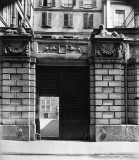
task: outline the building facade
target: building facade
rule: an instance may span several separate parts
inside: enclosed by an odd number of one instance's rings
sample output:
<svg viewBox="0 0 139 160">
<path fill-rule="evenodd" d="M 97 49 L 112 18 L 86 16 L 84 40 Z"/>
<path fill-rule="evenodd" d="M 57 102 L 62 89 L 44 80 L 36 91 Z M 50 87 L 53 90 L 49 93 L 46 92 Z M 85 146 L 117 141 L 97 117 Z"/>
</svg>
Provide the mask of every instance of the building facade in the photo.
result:
<svg viewBox="0 0 139 160">
<path fill-rule="evenodd" d="M 103 141 L 138 141 L 139 137 L 138 86 L 138 41 L 139 37 L 138 22 L 138 10 L 136 0 L 132 4 L 128 1 L 121 0 L 117 1 L 111 0 L 38 0 L 33 3 L 30 1 L 17 1 L 11 4 L 14 9 L 12 21 L 6 22 L 1 21 L 2 25 L 1 36 L 1 41 L 0 78 L 1 110 L 0 115 L 1 117 L 2 139 L 28 140 L 34 140 L 38 138 L 45 139 L 78 140 Z M 118 31 L 119 37 L 97 37 L 99 31 L 98 29 L 100 24 L 104 24 L 109 32 Z M 21 27 L 22 21 L 26 24 L 25 29 Z M 22 28 L 21 32 L 15 25 Z M 12 25 L 11 31 L 6 30 Z M 28 16 L 29 12 L 30 7 L 30 17 Z M 34 13 L 32 10 L 34 5 Z"/>
</svg>

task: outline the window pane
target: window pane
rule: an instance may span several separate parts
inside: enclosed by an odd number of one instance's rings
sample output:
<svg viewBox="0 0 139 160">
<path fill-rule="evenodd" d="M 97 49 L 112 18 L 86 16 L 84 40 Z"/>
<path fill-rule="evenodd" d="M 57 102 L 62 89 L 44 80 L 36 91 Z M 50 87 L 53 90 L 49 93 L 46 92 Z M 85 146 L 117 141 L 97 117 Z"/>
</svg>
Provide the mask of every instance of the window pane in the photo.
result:
<svg viewBox="0 0 139 160">
<path fill-rule="evenodd" d="M 84 7 L 87 8 L 91 8 L 92 6 L 92 0 L 84 0 Z"/>
<path fill-rule="evenodd" d="M 87 28 L 88 26 L 88 14 L 84 14 L 84 28 Z"/>
<path fill-rule="evenodd" d="M 89 14 L 89 27 L 91 27 L 92 29 L 93 25 L 93 14 Z"/>
<path fill-rule="evenodd" d="M 43 6 L 47 6 L 47 0 L 43 0 Z"/>
<path fill-rule="evenodd" d="M 68 26 L 68 14 L 64 14 L 64 26 Z"/>
<path fill-rule="evenodd" d="M 123 10 L 116 10 L 115 13 L 115 26 L 122 26 L 122 23 L 124 27 L 126 25 L 124 24 L 123 24 L 125 20 L 125 11 Z"/>
</svg>

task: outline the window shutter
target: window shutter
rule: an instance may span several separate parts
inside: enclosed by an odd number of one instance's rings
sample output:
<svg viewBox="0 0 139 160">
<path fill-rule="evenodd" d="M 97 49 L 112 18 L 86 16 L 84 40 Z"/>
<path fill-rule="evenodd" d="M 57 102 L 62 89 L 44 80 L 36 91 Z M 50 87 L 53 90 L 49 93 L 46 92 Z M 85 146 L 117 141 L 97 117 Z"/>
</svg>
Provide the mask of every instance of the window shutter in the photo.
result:
<svg viewBox="0 0 139 160">
<path fill-rule="evenodd" d="M 68 27 L 68 16 L 69 18 L 68 14 L 64 14 L 64 27 Z"/>
<path fill-rule="evenodd" d="M 43 12 L 45 13 L 42 13 L 42 27 L 47 26 L 47 12 Z"/>
<path fill-rule="evenodd" d="M 76 4 L 76 0 L 73 0 L 73 6 L 77 5 Z"/>
<path fill-rule="evenodd" d="M 73 27 L 73 14 L 71 12 L 69 15 L 69 26 L 72 27 Z"/>
<path fill-rule="evenodd" d="M 51 19 L 52 15 L 51 12 L 48 12 L 48 26 L 51 26 Z"/>
<path fill-rule="evenodd" d="M 42 6 L 43 2 L 43 0 L 39 0 L 39 6 Z"/>
<path fill-rule="evenodd" d="M 84 6 L 83 0 L 80 0 L 79 2 L 79 6 L 82 7 Z"/>
<path fill-rule="evenodd" d="M 96 0 L 92 0 L 92 7 L 96 7 Z"/>
<path fill-rule="evenodd" d="M 83 23 L 84 28 L 88 28 L 88 14 L 86 12 L 83 16 L 83 22 L 84 24 Z"/>
<path fill-rule="evenodd" d="M 47 6 L 47 2 L 48 4 L 47 0 L 43 0 L 43 6 Z"/>
<path fill-rule="evenodd" d="M 91 28 L 93 28 L 93 14 L 89 14 L 88 17 L 89 23 L 88 27 Z"/>
<path fill-rule="evenodd" d="M 55 6 L 55 0 L 51 0 L 53 1 L 51 2 L 53 7 Z"/>
</svg>

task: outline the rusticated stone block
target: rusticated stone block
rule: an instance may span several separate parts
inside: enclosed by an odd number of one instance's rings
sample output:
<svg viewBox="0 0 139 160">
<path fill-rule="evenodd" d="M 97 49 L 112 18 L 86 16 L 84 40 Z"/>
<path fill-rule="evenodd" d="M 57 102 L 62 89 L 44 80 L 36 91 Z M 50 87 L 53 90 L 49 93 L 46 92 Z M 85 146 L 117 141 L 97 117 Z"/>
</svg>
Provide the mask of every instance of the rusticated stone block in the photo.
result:
<svg viewBox="0 0 139 160">
<path fill-rule="evenodd" d="M 22 77 L 22 75 L 18 74 L 12 74 L 11 77 L 12 80 L 20 80 Z"/>
<path fill-rule="evenodd" d="M 15 86 L 16 85 L 16 81 L 14 80 L 3 80 L 3 85 L 6 86 Z"/>
<path fill-rule="evenodd" d="M 108 98 L 108 94 L 106 93 L 96 93 L 95 95 L 96 99 L 107 99 Z"/>
<path fill-rule="evenodd" d="M 25 141 L 29 141 L 30 139 L 29 135 L 30 135 L 29 131 L 30 131 L 29 127 L 31 126 L 23 125 L 2 125 L 4 126 L 0 126 L 0 130 L 2 130 L 1 136 L 3 140 L 16 140 Z"/>
<path fill-rule="evenodd" d="M 24 99 L 29 98 L 29 93 L 17 93 L 17 98 L 26 98 Z"/>
<path fill-rule="evenodd" d="M 106 69 L 112 69 L 113 68 L 113 64 L 103 64 L 103 68 Z"/>
<path fill-rule="evenodd" d="M 109 123 L 108 119 L 96 119 L 96 123 L 97 125 L 104 124 L 108 124 Z"/>
<path fill-rule="evenodd" d="M 5 119 L 9 119 L 10 117 L 10 112 L 2 112 L 2 118 Z"/>
<path fill-rule="evenodd" d="M 95 114 L 95 118 L 102 118 L 102 112 L 96 112 Z"/>
<path fill-rule="evenodd" d="M 21 99 L 11 99 L 11 104 L 14 105 L 21 105 Z"/>
<path fill-rule="evenodd" d="M 36 70 L 34 69 L 30 69 L 30 74 L 34 75 L 33 74 L 35 75 L 36 74 Z"/>
<path fill-rule="evenodd" d="M 115 118 L 124 118 L 125 116 L 125 112 L 115 112 Z"/>
<path fill-rule="evenodd" d="M 3 74 L 2 77 L 3 75 L 3 80 L 7 80 L 10 79 L 10 74 Z"/>
<path fill-rule="evenodd" d="M 23 87 L 12 87 L 10 88 L 11 92 L 21 92 L 22 88 Z"/>
<path fill-rule="evenodd" d="M 10 104 L 10 99 L 2 99 L 2 104 L 5 105 Z"/>
<path fill-rule="evenodd" d="M 109 86 L 113 86 L 113 87 L 117 86 L 121 86 L 121 81 L 109 81 Z"/>
<path fill-rule="evenodd" d="M 122 120 L 120 119 L 110 119 L 110 125 L 118 125 L 122 124 Z"/>
<path fill-rule="evenodd" d="M 109 95 L 109 99 L 121 99 L 121 94 L 115 93 L 110 93 Z"/>
<path fill-rule="evenodd" d="M 128 106 L 129 113 L 130 112 L 139 112 L 139 106 Z"/>
<path fill-rule="evenodd" d="M 7 92 L 8 94 L 10 91 L 10 86 L 3 86 L 2 88 L 2 92 L 5 93 Z"/>
<path fill-rule="evenodd" d="M 14 93 L 3 93 L 2 97 L 5 98 L 16 98 L 16 94 Z"/>
<path fill-rule="evenodd" d="M 114 103 L 114 101 L 112 100 L 103 100 L 103 105 L 110 106 L 108 105 L 113 105 Z"/>
<path fill-rule="evenodd" d="M 103 80 L 106 81 L 112 81 L 113 80 L 113 76 L 103 76 Z"/>
<path fill-rule="evenodd" d="M 109 75 L 114 75 L 119 74 L 117 75 L 121 74 L 121 70 L 119 69 L 109 69 Z"/>
<path fill-rule="evenodd" d="M 2 66 L 4 67 L 2 68 L 10 68 L 10 62 L 3 62 Z"/>
<path fill-rule="evenodd" d="M 29 80 L 30 79 L 30 75 L 28 74 L 23 74 L 22 77 L 23 80 Z"/>
<path fill-rule="evenodd" d="M 98 81 L 102 80 L 102 75 L 96 75 L 95 78 L 95 80 L 99 80 Z"/>
<path fill-rule="evenodd" d="M 124 106 L 110 106 L 110 111 L 124 111 Z"/>
<path fill-rule="evenodd" d="M 128 112 L 128 118 L 135 118 L 135 113 L 133 112 Z"/>
<path fill-rule="evenodd" d="M 12 63 L 11 66 L 13 68 L 22 68 L 22 63 Z"/>
<path fill-rule="evenodd" d="M 97 86 L 103 87 L 104 86 L 108 86 L 108 81 L 96 81 L 95 84 Z"/>
<path fill-rule="evenodd" d="M 28 73 L 29 75 L 29 68 L 17 68 L 17 74 L 21 74 Z"/>
<path fill-rule="evenodd" d="M 109 88 L 107 87 L 103 87 L 103 93 L 110 93 L 114 92 L 114 88 L 110 87 Z"/>
<path fill-rule="evenodd" d="M 130 142 L 135 141 L 139 141 L 139 126 L 137 125 L 96 125 L 95 131 L 96 139 L 97 143 L 99 141 L 132 141 Z"/>
<path fill-rule="evenodd" d="M 2 122 L 2 124 L 5 125 L 15 125 L 15 119 L 4 119 L 3 117 Z M 9 134 L 10 134 L 10 133 L 9 132 Z"/>
<path fill-rule="evenodd" d="M 109 118 L 107 119 L 111 118 L 114 118 L 114 112 L 103 112 L 103 118 Z"/>
<path fill-rule="evenodd" d="M 21 112 L 11 112 L 11 118 L 21 118 Z"/>
<path fill-rule="evenodd" d="M 16 73 L 16 68 L 3 68 L 3 73 Z"/>
<path fill-rule="evenodd" d="M 107 106 L 96 106 L 96 111 L 103 111 L 101 112 L 105 111 L 108 111 L 109 109 L 109 107 Z"/>
<path fill-rule="evenodd" d="M 96 72 L 94 73 L 100 75 L 98 74 L 103 75 L 109 74 L 108 73 L 108 69 L 97 69 L 94 71 Z"/>
<path fill-rule="evenodd" d="M 95 68 L 103 68 L 102 65 L 103 64 L 95 64 Z"/>
<path fill-rule="evenodd" d="M 2 107 L 2 111 L 15 111 L 16 110 L 16 106 L 8 105 L 3 105 Z"/>
</svg>

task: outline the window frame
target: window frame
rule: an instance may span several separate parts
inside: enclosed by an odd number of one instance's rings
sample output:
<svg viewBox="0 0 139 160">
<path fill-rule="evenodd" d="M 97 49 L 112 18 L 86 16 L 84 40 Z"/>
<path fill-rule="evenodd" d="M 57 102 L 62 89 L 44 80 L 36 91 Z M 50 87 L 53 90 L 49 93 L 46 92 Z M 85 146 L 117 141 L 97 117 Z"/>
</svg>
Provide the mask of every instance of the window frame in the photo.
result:
<svg viewBox="0 0 139 160">
<path fill-rule="evenodd" d="M 126 14 L 126 10 L 122 9 L 115 9 L 114 12 L 114 27 L 117 28 L 121 27 L 120 28 L 122 27 L 126 27 L 126 20 L 125 22 L 126 18 L 125 20 Z M 116 11 L 120 11 L 118 12 L 125 11 L 123 12 L 124 14 L 124 20 L 122 24 L 117 26 L 116 24 L 115 26 L 116 18 Z M 118 13 L 117 12 L 117 14 L 118 14 Z M 124 24 L 123 25 L 123 23 L 124 23 Z"/>
<path fill-rule="evenodd" d="M 94 28 L 94 14 L 92 13 L 84 13 L 83 16 L 83 29 L 90 29 Z M 91 27 L 90 23 L 92 20 L 92 25 Z M 92 15 L 92 19 L 91 21 L 90 18 Z M 87 18 L 85 20 L 85 14 Z M 86 24 L 86 25 L 85 26 L 85 24 Z"/>
<path fill-rule="evenodd" d="M 51 2 L 52 3 L 48 3 L 48 1 L 49 0 L 40 0 L 39 1 L 39 2 L 38 6 L 41 7 L 47 7 L 48 8 L 55 7 L 55 0 L 50 0 Z M 44 5 L 44 3 L 49 4 L 52 4 L 50 5 Z M 46 1 L 47 1 L 46 3 L 45 1 Z"/>
<path fill-rule="evenodd" d="M 49 11 L 45 11 L 47 12 L 42 12 L 42 28 L 51 28 L 52 26 L 52 13 Z M 51 17 L 51 18 L 50 19 L 50 17 Z"/>
<path fill-rule="evenodd" d="M 90 0 L 90 7 L 88 6 L 87 8 L 86 4 L 87 5 L 85 2 L 85 0 L 79 0 L 79 7 L 81 8 L 88 9 L 97 8 L 97 0 Z M 89 5 L 89 4 L 88 3 L 88 5 Z"/>
<path fill-rule="evenodd" d="M 63 27 L 66 28 L 73 28 L 73 23 L 74 21 L 73 20 L 74 14 L 69 12 L 70 13 L 64 13 L 64 23 Z M 68 20 L 65 20 L 65 15 L 68 15 Z M 65 25 L 65 21 L 67 21 L 67 26 Z"/>
</svg>

